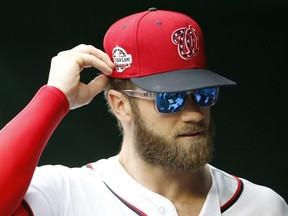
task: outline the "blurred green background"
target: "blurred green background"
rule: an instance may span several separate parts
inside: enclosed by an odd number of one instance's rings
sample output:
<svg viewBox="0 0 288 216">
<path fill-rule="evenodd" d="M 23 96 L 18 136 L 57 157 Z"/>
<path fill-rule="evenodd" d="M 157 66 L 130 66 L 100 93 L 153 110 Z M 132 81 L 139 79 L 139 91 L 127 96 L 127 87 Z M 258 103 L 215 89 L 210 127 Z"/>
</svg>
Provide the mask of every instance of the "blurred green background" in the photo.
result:
<svg viewBox="0 0 288 216">
<path fill-rule="evenodd" d="M 287 135 L 287 40 L 288 2 L 284 0 L 233 0 L 187 0 L 123 1 L 61 0 L 30 0 L 22 1 L 8 1 L 1 7 L 0 20 L 1 24 L 0 33 L 0 97 L 0 127 L 2 127 L 16 115 L 28 103 L 39 88 L 46 83 L 51 59 L 60 51 L 69 49 L 81 43 L 91 44 L 102 49 L 102 40 L 106 30 L 116 20 L 131 13 L 138 12 L 153 6 L 162 9 L 177 10 L 191 15 L 201 26 L 205 37 L 207 58 L 209 68 L 237 82 L 237 87 L 221 88 L 219 102 L 212 110 L 216 125 L 217 138 L 216 136 L 215 156 L 212 165 L 249 180 L 270 187 L 288 200 Z M 89 162 L 116 154 L 119 149 L 121 138 L 116 127 L 116 121 L 106 110 L 105 102 L 102 94 L 94 99 L 90 105 L 71 111 L 61 123 L 51 138 L 38 164 L 63 164 L 69 166 L 81 166 Z M 83 82 L 87 81 L 96 75 L 96 70 L 88 69 L 83 72 Z"/>
</svg>

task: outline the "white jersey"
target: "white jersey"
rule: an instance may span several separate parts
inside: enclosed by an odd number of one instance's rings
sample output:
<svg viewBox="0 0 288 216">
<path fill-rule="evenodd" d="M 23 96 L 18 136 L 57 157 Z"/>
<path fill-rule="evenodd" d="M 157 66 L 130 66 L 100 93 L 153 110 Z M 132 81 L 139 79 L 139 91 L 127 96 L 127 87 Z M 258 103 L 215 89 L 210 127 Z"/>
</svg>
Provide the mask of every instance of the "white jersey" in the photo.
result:
<svg viewBox="0 0 288 216">
<path fill-rule="evenodd" d="M 35 216 L 123 216 L 147 215 L 150 216 L 177 216 L 177 212 L 175 206 L 166 198 L 146 188 L 133 179 L 125 170 L 119 162 L 117 155 L 107 159 L 103 159 L 91 164 L 91 167 L 71 168 L 59 165 L 48 165 L 37 167 L 25 199 L 31 208 Z M 209 165 L 213 183 L 200 214 L 202 216 L 288 216 L 288 209 L 287 204 L 282 197 L 272 190 L 266 187 L 254 184 L 244 179 L 235 177 Z"/>
</svg>

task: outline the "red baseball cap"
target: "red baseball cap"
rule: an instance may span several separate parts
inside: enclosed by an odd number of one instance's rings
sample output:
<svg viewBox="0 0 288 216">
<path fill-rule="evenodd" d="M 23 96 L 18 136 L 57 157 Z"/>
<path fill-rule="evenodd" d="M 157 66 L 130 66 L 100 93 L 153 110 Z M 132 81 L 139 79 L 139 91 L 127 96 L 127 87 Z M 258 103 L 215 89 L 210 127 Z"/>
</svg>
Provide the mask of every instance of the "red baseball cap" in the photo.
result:
<svg viewBox="0 0 288 216">
<path fill-rule="evenodd" d="M 236 83 L 218 74 L 206 69 L 206 60 L 202 32 L 198 24 L 189 16 L 178 12 L 165 10 L 158 10 L 155 8 L 151 8 L 147 11 L 141 12 L 127 16 L 115 22 L 107 31 L 104 38 L 103 45 L 106 52 L 110 57 L 116 66 L 110 77 L 115 78 L 125 79 L 129 78 L 135 85 L 143 89 L 154 92 L 177 92 L 209 87 L 233 85 Z"/>
</svg>

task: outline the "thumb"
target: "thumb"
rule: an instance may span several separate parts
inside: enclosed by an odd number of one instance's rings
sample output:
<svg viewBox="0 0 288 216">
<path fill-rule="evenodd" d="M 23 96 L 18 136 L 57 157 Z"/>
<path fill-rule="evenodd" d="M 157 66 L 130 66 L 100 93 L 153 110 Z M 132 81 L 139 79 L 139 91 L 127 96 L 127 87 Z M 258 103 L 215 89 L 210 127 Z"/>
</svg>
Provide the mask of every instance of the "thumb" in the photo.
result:
<svg viewBox="0 0 288 216">
<path fill-rule="evenodd" d="M 103 74 L 102 74 L 98 76 L 93 79 L 88 85 L 91 91 L 91 96 L 93 97 L 95 96 L 102 91 L 108 86 L 109 82 L 108 78 Z"/>
<path fill-rule="evenodd" d="M 89 84 L 85 84 L 81 82 L 79 83 L 78 87 L 78 91 L 73 99 L 74 100 L 70 100 L 70 109 L 72 110 L 87 104 L 91 102 L 96 95 L 102 91 L 107 87 L 109 83 L 109 79 L 104 75 L 102 74 L 93 79 Z"/>
</svg>

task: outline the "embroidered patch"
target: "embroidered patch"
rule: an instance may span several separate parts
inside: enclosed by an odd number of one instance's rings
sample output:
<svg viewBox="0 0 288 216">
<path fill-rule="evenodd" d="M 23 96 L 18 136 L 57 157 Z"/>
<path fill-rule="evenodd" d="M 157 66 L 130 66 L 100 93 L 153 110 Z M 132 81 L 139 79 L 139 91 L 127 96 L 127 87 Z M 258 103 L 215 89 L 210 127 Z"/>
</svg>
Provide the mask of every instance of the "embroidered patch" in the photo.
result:
<svg viewBox="0 0 288 216">
<path fill-rule="evenodd" d="M 197 56 L 199 52 L 200 47 L 199 42 L 199 37 L 195 29 L 190 26 L 192 25 L 190 25 L 187 27 L 180 28 L 174 31 L 171 36 L 171 39 L 174 44 L 177 45 L 178 53 L 182 59 L 186 60 L 190 60 L 193 56 Z"/>
<path fill-rule="evenodd" d="M 132 58 L 131 54 L 127 54 L 127 52 L 122 48 L 118 46 L 116 46 L 112 51 L 112 55 L 114 63 L 116 66 L 117 73 L 118 72 L 123 72 L 125 69 L 130 67 L 132 63 Z"/>
</svg>

